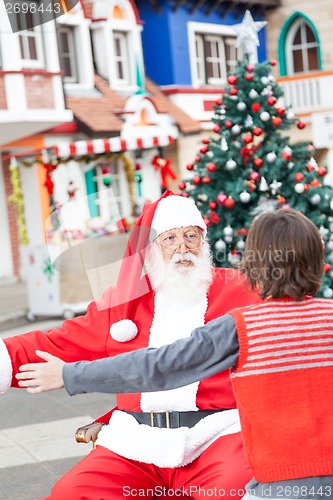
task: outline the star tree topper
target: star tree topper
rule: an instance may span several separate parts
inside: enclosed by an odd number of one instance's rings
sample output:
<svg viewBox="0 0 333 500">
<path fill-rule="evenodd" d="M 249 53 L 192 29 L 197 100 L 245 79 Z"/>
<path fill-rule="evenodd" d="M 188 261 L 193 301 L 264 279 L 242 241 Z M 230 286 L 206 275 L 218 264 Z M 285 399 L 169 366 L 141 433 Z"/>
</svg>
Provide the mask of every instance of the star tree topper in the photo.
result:
<svg viewBox="0 0 333 500">
<path fill-rule="evenodd" d="M 261 29 L 265 27 L 267 23 L 266 21 L 261 21 L 255 22 L 249 10 L 247 10 L 243 18 L 242 23 L 234 25 L 232 26 L 235 31 L 237 36 L 236 46 L 242 48 L 244 55 L 248 55 L 249 59 L 253 56 L 256 49 L 260 44 L 259 43 L 258 33 Z"/>
</svg>

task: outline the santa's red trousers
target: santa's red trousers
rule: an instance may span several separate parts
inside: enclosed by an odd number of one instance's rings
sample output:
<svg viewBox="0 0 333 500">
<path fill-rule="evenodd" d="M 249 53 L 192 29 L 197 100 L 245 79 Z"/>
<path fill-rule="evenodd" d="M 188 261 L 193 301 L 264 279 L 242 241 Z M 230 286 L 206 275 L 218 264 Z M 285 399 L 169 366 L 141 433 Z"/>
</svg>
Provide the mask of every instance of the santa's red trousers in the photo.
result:
<svg viewBox="0 0 333 500">
<path fill-rule="evenodd" d="M 194 461 L 188 465 L 174 469 L 170 468 L 160 468 L 155 466 L 124 458 L 100 446 L 93 450 L 56 483 L 49 498 L 53 500 L 113 500 L 131 498 L 170 498 L 177 499 L 181 498 L 204 499 L 209 498 L 215 500 L 222 498 L 230 500 L 239 500 L 245 493 L 244 486 L 252 477 L 244 458 L 240 434 L 232 434 L 218 439 Z"/>
</svg>

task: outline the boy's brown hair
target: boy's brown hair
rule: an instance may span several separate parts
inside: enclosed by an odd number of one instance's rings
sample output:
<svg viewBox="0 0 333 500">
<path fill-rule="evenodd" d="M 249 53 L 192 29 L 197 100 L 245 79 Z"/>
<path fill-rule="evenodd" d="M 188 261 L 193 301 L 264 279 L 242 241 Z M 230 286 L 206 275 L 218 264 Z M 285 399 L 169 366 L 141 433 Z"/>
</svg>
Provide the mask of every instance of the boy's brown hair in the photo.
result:
<svg viewBox="0 0 333 500">
<path fill-rule="evenodd" d="M 253 222 L 248 235 L 244 255 L 238 267 L 245 276 L 252 289 L 257 289 L 262 299 L 288 297 L 300 300 L 306 295 L 314 296 L 320 288 L 323 272 L 323 243 L 319 231 L 313 223 L 301 213 L 291 209 L 280 209 L 280 210 L 261 214 Z"/>
</svg>

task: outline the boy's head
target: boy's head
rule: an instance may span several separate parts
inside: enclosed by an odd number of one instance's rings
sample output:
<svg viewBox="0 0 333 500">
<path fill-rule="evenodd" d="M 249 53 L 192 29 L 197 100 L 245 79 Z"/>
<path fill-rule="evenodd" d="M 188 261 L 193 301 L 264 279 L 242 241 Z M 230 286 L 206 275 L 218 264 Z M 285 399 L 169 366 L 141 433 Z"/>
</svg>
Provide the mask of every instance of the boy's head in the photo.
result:
<svg viewBox="0 0 333 500">
<path fill-rule="evenodd" d="M 281 209 L 275 212 L 263 213 L 253 221 L 247 238 L 245 250 L 240 266 L 241 271 L 246 275 L 247 280 L 252 288 L 258 288 L 262 299 L 271 298 L 291 297 L 299 301 L 305 295 L 315 295 L 319 290 L 323 274 L 323 243 L 319 232 L 314 224 L 301 213 L 291 209 Z"/>
</svg>

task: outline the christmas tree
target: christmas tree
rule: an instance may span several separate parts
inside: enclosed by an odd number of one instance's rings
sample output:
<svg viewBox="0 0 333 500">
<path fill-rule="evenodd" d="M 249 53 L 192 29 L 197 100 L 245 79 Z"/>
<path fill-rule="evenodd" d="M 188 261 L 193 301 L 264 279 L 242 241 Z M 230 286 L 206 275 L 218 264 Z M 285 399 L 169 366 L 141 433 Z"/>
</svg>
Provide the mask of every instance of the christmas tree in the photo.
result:
<svg viewBox="0 0 333 500">
<path fill-rule="evenodd" d="M 240 260 L 249 226 L 254 216 L 262 211 L 291 207 L 303 213 L 313 221 L 320 231 L 325 247 L 325 266 L 322 287 L 319 295 L 328 298 L 333 298 L 333 262 L 331 257 L 333 249 L 333 188 L 325 183 L 326 169 L 315 162 L 313 144 L 304 142 L 291 145 L 286 131 L 295 124 L 301 129 L 305 127 L 304 123 L 296 118 L 291 108 L 285 108 L 283 104 L 283 91 L 270 73 L 275 61 L 251 64 L 245 60 L 238 63 L 235 73 L 228 75 L 228 83 L 222 96 L 216 103 L 214 117 L 214 137 L 205 139 L 193 163 L 188 165 L 189 178 L 180 183 L 179 187 L 183 195 L 192 197 L 206 221 L 215 265 L 221 267 L 229 267 Z"/>
</svg>

